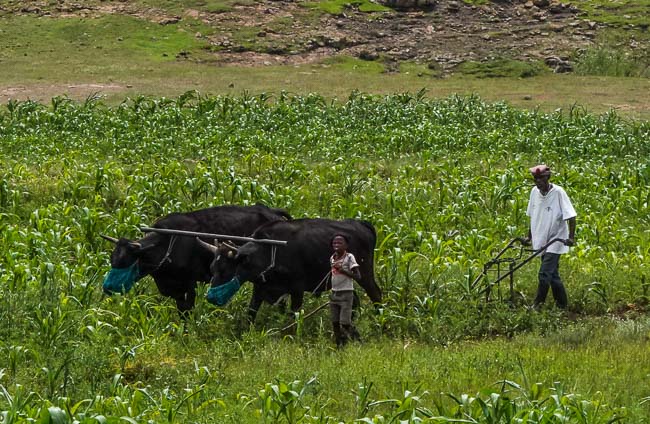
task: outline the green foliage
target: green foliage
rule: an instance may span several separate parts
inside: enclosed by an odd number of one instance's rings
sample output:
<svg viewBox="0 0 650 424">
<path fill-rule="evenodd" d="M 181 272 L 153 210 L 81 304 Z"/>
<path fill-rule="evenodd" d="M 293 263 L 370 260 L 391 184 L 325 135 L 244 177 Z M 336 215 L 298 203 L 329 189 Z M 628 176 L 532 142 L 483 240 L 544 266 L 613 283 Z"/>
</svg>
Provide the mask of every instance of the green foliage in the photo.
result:
<svg viewBox="0 0 650 424">
<path fill-rule="evenodd" d="M 626 419 L 625 411 L 609 407 L 600 400 L 585 400 L 579 395 L 567 392 L 560 383 L 556 383 L 549 391 L 543 390 L 540 384 L 536 384 L 528 389 L 512 381 L 502 381 L 500 391 L 485 390 L 475 396 L 464 395 L 456 396 L 452 394 L 447 395 L 455 402 L 451 408 L 445 408 L 442 403 L 438 403 L 438 410 L 443 417 L 455 418 L 450 420 L 443 418 L 439 422 L 501 423 L 519 422 L 552 423 L 557 421 L 571 423 L 614 423 Z"/>
<path fill-rule="evenodd" d="M 373 12 L 389 12 L 391 9 L 378 3 L 367 0 L 321 0 L 317 1 L 313 1 L 304 3 L 305 6 L 323 11 L 330 14 L 342 14 L 346 8 L 357 7 L 359 11 L 368 13 Z"/>
<path fill-rule="evenodd" d="M 573 0 L 570 2 L 585 11 L 588 19 L 609 24 L 618 25 L 637 25 L 643 28 L 647 29 L 650 24 L 650 0 L 644 0 Z"/>
<path fill-rule="evenodd" d="M 373 61 L 367 61 L 347 56 L 337 56 L 325 60 L 323 63 L 328 66 L 332 66 L 345 71 L 361 71 L 367 74 L 378 74 L 384 72 L 385 68 L 381 63 Z"/>
<path fill-rule="evenodd" d="M 117 67 L 129 69 L 140 66 L 177 61 L 177 54 L 184 52 L 192 57 L 201 57 L 202 51 L 207 45 L 203 40 L 195 38 L 194 34 L 199 31 L 204 34 L 211 34 L 212 30 L 200 22 L 189 19 L 184 19 L 176 24 L 162 25 L 128 16 L 107 15 L 91 19 L 77 18 L 47 18 L 41 19 L 29 16 L 16 16 L 11 18 L 11 31 L 3 30 L 1 44 L 6 57 L 11 57 L 12 66 L 19 66 L 22 62 L 29 61 L 34 69 L 28 70 L 28 75 L 43 78 L 48 76 L 47 71 L 63 63 L 69 66 L 76 66 L 84 74 L 109 76 L 104 81 L 122 70 Z"/>
<path fill-rule="evenodd" d="M 287 383 L 280 381 L 276 383 L 267 383 L 264 388 L 258 392 L 258 399 L 259 407 L 258 411 L 264 422 L 285 422 L 289 424 L 302 423 L 309 412 L 310 408 L 304 404 L 304 399 L 310 388 L 317 380 L 313 378 L 303 384 L 300 380 Z"/>
<path fill-rule="evenodd" d="M 638 353 L 647 351 L 648 324 L 642 320 L 634 327 L 610 323 L 566 329 L 566 316 L 551 307 L 539 312 L 497 301 L 487 303 L 472 282 L 484 263 L 510 239 L 526 232 L 525 205 L 532 182 L 527 174 L 529 165 L 544 161 L 557 170 L 552 180 L 567 189 L 579 213 L 578 243 L 561 262 L 573 316 L 612 314 L 625 318 L 643 315 L 648 301 L 650 130 L 647 122 L 625 121 L 615 114 L 591 115 L 578 108 L 551 114 L 517 110 L 503 103 L 489 104 L 475 96 L 428 100 L 423 92 L 379 97 L 353 92 L 345 102 L 332 102 L 320 96 L 262 95 L 206 97 L 192 91 L 176 99 L 137 97 L 111 108 L 92 96 L 80 103 L 56 97 L 47 105 L 31 101 L 9 103 L 0 110 L 0 381 L 0 410 L 6 422 L 43 419 L 88 422 L 199 422 L 216 421 L 325 422 L 360 419 L 375 422 L 471 419 L 480 422 L 499 416 L 585 416 L 597 423 L 616 418 L 617 408 L 604 408 L 598 390 L 629 408 L 635 419 L 644 415 L 643 395 L 627 381 L 646 376 Z M 357 325 L 367 343 L 332 352 L 326 311 L 305 320 L 299 313 L 296 335 L 281 334 L 285 315 L 265 307 L 256 326 L 244 324 L 250 288 L 245 285 L 227 308 L 215 308 L 203 301 L 207 289 L 200 286 L 197 306 L 189 320 L 181 322 L 171 301 L 160 296 L 150 278 L 142 279 L 127 296 L 104 297 L 100 288 L 111 248 L 98 234 L 139 238 L 138 228 L 167 213 L 228 203 L 251 204 L 259 202 L 288 209 L 293 216 L 353 217 L 371 220 L 379 234 L 374 268 L 386 301 L 375 310 L 364 298 Z M 482 392 L 493 381 L 520 378 L 519 362 L 525 363 L 527 378 L 556 390 L 543 395 L 544 404 L 534 404 L 515 390 Z M 532 264 L 519 272 L 514 284 L 524 303 L 536 292 L 536 267 Z M 467 393 L 475 400 L 462 406 L 448 396 L 439 399 L 430 393 Z M 568 395 L 551 385 L 559 379 L 585 396 Z M 306 296 L 305 312 L 324 301 Z M 604 378 L 613 362 L 622 376 Z M 562 360 L 548 352 L 563 352 Z"/>
<path fill-rule="evenodd" d="M 478 78 L 512 77 L 521 78 L 528 78 L 542 74 L 548 71 L 543 64 L 536 62 L 526 62 L 509 59 L 498 59 L 486 62 L 463 62 L 457 68 L 460 73 Z"/>
<path fill-rule="evenodd" d="M 600 48 L 590 49 L 584 52 L 578 59 L 575 69 L 578 74 L 583 75 L 616 76 L 624 77 L 635 76 L 643 76 L 639 74 L 644 71 L 639 65 L 632 60 L 623 52 L 619 50 L 612 50 L 602 47 Z"/>
</svg>

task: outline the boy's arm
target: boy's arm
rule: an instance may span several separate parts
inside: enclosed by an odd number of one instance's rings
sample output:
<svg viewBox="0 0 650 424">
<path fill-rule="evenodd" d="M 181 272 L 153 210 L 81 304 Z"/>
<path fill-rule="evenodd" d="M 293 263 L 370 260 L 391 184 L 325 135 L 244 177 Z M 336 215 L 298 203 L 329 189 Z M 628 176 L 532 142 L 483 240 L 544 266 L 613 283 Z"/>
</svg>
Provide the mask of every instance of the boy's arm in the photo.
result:
<svg viewBox="0 0 650 424">
<path fill-rule="evenodd" d="M 360 268 L 361 267 L 357 266 L 351 269 L 352 273 L 351 277 L 355 279 L 356 281 L 360 281 L 361 277 Z"/>
<path fill-rule="evenodd" d="M 358 265 L 354 267 L 349 271 L 348 271 L 342 267 L 338 268 L 339 272 L 358 281 L 361 279 L 360 268 Z"/>
</svg>

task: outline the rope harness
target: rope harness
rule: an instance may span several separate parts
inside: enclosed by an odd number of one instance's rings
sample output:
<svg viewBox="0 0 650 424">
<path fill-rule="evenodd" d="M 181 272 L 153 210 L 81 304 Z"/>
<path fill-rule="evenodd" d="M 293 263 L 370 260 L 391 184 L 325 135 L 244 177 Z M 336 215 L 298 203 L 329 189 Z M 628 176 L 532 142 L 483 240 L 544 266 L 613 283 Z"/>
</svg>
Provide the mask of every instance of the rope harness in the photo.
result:
<svg viewBox="0 0 650 424">
<path fill-rule="evenodd" d="M 267 268 L 262 271 L 259 275 L 262 279 L 262 281 L 266 283 L 266 273 L 272 269 L 275 265 L 276 254 L 277 250 L 277 246 L 273 245 L 271 248 L 271 262 Z"/>
<path fill-rule="evenodd" d="M 326 282 L 328 278 L 331 274 L 331 269 L 323 278 L 316 287 L 311 293 L 313 296 L 325 281 Z"/>
<path fill-rule="evenodd" d="M 304 314 L 303 320 L 305 320 L 324 308 L 330 305 L 330 301 L 328 301 L 323 304 L 319 306 L 315 309 L 305 315 Z M 290 324 L 282 328 L 283 329 L 279 330 L 283 332 L 298 324 L 298 321 L 295 321 Z"/>
<path fill-rule="evenodd" d="M 172 235 L 170 241 L 168 248 L 164 256 L 155 268 L 148 273 L 152 273 L 156 271 L 162 266 L 166 263 L 172 263 L 172 261 L 170 257 L 172 252 L 172 250 L 176 242 L 178 237 L 176 235 Z M 139 258 L 137 262 L 141 261 L 140 260 Z"/>
</svg>

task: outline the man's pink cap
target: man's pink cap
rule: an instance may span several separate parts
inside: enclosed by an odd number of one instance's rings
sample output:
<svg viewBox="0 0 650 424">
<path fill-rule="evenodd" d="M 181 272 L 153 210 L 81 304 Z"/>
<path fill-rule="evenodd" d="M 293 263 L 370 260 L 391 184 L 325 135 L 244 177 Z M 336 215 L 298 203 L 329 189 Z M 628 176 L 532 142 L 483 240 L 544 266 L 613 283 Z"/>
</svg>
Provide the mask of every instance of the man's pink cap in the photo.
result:
<svg viewBox="0 0 650 424">
<path fill-rule="evenodd" d="M 547 165 L 541 164 L 540 164 L 529 169 L 532 175 L 536 176 L 551 175 L 551 169 Z"/>
</svg>

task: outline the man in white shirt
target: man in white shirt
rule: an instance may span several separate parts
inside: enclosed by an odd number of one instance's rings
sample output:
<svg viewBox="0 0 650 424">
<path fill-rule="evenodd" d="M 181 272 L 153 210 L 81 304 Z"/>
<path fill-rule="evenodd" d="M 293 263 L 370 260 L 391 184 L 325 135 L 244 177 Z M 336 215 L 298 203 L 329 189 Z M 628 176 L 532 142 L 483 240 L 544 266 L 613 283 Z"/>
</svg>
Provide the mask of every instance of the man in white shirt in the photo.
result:
<svg viewBox="0 0 650 424">
<path fill-rule="evenodd" d="M 539 308 L 545 301 L 550 286 L 557 306 L 563 310 L 567 305 L 567 297 L 565 289 L 559 274 L 559 260 L 561 255 L 569 251 L 569 246 L 573 246 L 576 223 L 576 213 L 566 192 L 559 186 L 550 183 L 551 169 L 546 165 L 538 165 L 530 169 L 536 185 L 531 190 L 527 213 L 530 218 L 530 225 L 526 243 L 532 243 L 533 249 L 538 250 L 555 238 L 560 238 L 564 242 L 557 242 L 550 245 L 541 256 L 541 264 L 538 275 L 539 281 L 537 293 L 534 303 L 534 307 Z"/>
</svg>

